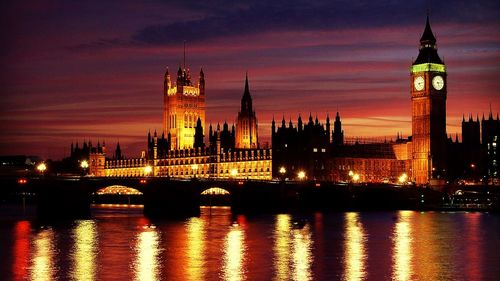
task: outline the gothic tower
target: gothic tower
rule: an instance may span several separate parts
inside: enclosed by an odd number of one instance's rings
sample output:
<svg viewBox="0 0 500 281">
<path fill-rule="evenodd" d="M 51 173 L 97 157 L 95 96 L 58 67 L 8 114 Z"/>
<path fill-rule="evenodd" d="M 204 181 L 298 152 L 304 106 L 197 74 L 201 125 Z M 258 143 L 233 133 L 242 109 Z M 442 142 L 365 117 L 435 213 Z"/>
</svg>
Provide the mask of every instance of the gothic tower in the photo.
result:
<svg viewBox="0 0 500 281">
<path fill-rule="evenodd" d="M 257 125 L 257 120 L 252 105 L 252 99 L 250 95 L 248 81 L 248 75 L 246 75 L 245 88 L 243 96 L 241 102 L 241 109 L 239 113 L 238 112 L 236 131 L 236 143 L 235 147 L 241 149 L 258 148 Z"/>
<path fill-rule="evenodd" d="M 205 82 L 203 70 L 200 69 L 199 80 L 196 86 L 192 81 L 189 70 L 184 64 L 183 68 L 179 67 L 175 85 L 172 83 L 168 69 L 165 74 L 164 81 L 164 102 L 163 129 L 166 134 L 170 136 L 170 149 L 178 149 L 193 148 L 195 132 L 198 118 L 200 119 L 202 128 L 205 128 Z"/>
<path fill-rule="evenodd" d="M 412 173 L 413 180 L 418 184 L 427 184 L 432 179 L 442 178 L 446 169 L 445 165 L 446 147 L 446 96 L 447 98 L 446 71 L 445 64 L 440 58 L 437 52 L 436 39 L 431 29 L 428 15 L 426 25 L 420 41 L 419 55 L 410 68 L 410 78 L 412 109 L 412 135 L 413 140 Z"/>
</svg>

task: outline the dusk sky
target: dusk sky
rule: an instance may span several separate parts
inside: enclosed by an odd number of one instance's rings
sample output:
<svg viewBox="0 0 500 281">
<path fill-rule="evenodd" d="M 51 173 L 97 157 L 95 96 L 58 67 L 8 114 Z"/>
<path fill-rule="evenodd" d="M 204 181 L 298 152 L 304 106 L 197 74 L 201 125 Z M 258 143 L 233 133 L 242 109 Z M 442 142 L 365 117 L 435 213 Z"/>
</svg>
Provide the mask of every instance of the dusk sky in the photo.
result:
<svg viewBox="0 0 500 281">
<path fill-rule="evenodd" d="M 487 114 L 491 105 L 494 113 L 500 110 L 500 4 L 498 0 L 482 1 L 333 1 L 283 0 L 250 2 L 229 0 L 209 1 L 55 1 L 3 1 L 0 5 L 0 82 L 1 88 L 0 155 L 24 154 L 56 159 L 68 156 L 71 142 L 103 139 L 112 151 L 119 140 L 126 157 L 135 157 L 146 145 L 146 136 L 149 130 L 162 130 L 163 77 L 167 66 L 174 74 L 182 61 L 183 41 L 187 43 L 187 63 L 196 82 L 200 68 L 205 72 L 207 94 L 206 105 L 207 123 L 233 122 L 236 117 L 244 87 L 245 71 L 249 74 L 250 88 L 259 124 L 260 143 L 269 142 L 271 117 L 296 120 L 299 113 L 304 117 L 317 115 L 323 123 L 327 113 L 332 117 L 339 110 L 346 137 L 395 137 L 398 131 L 407 136 L 411 134 L 411 116 L 409 66 L 418 53 L 419 39 L 424 29 L 427 9 L 438 46 L 438 53 L 445 61 L 448 74 L 447 129 L 450 134 L 460 133 L 462 114 Z"/>
</svg>

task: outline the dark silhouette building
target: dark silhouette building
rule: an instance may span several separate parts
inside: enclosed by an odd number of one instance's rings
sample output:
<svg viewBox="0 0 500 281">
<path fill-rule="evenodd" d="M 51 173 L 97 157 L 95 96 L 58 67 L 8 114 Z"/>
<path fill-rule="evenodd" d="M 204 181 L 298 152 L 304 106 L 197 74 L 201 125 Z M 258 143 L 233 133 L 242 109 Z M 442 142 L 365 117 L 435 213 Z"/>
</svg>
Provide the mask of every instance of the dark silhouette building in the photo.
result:
<svg viewBox="0 0 500 281">
<path fill-rule="evenodd" d="M 482 132 L 481 136 L 482 146 L 483 152 L 485 156 L 483 162 L 486 168 L 486 175 L 489 180 L 497 183 L 499 175 L 499 168 L 500 160 L 498 147 L 500 138 L 500 120 L 497 112 L 496 120 L 494 119 L 490 108 L 488 119 L 482 118 L 481 122 Z"/>
<path fill-rule="evenodd" d="M 303 125 L 300 114 L 297 121 L 297 126 L 294 127 L 291 118 L 287 127 L 284 116 L 280 126 L 277 127 L 274 117 L 272 123 L 273 167 L 273 177 L 284 177 L 292 179 L 297 178 L 297 174 L 301 171 L 305 172 L 305 176 L 309 179 L 323 179 L 326 175 L 326 164 L 330 147 L 330 124 L 328 115 L 326 121 L 326 126 L 320 123 L 317 116 L 313 122 L 313 118 L 310 114 L 307 124 Z"/>
</svg>

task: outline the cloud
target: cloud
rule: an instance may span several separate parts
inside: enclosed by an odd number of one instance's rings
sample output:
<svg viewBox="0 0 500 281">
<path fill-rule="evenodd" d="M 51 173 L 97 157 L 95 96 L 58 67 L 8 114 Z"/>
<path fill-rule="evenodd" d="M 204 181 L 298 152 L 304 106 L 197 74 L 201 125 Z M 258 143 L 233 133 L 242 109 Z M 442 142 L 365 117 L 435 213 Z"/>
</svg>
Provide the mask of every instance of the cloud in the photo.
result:
<svg viewBox="0 0 500 281">
<path fill-rule="evenodd" d="M 295 31 L 329 30 L 385 27 L 385 26 L 422 24 L 426 6 L 425 2 L 419 1 L 357 1 L 343 0 L 333 1 L 278 0 L 274 1 L 257 1 L 208 14 L 203 18 L 181 21 L 165 24 L 160 23 L 146 26 L 133 35 L 132 39 L 141 43 L 167 45 L 178 44 L 184 40 L 191 42 L 198 42 L 216 38 L 256 34 L 272 31 L 277 32 L 294 30 Z M 436 22 L 441 21 L 466 23 L 467 22 L 498 22 L 500 14 L 496 1 L 454 1 L 450 3 L 443 1 L 432 5 L 432 15 Z M 214 4 L 225 6 L 227 2 Z M 192 5 L 188 1 L 185 5 Z"/>
</svg>

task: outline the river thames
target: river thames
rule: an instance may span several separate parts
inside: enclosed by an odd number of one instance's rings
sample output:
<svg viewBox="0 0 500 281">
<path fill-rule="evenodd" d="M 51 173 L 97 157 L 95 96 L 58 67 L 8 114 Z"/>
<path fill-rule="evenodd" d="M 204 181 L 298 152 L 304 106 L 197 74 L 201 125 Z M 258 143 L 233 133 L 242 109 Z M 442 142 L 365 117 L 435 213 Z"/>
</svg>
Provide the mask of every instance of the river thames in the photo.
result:
<svg viewBox="0 0 500 281">
<path fill-rule="evenodd" d="M 3 280 L 500 280 L 500 215 L 475 212 L 418 212 L 412 211 L 319 213 L 295 215 L 286 214 L 268 215 L 232 215 L 228 207 L 202 207 L 200 216 L 178 220 L 150 220 L 142 215 L 142 209 L 137 207 L 122 207 L 98 206 L 93 209 L 92 219 L 61 222 L 42 222 L 35 220 L 0 220 L 1 271 Z"/>
</svg>

